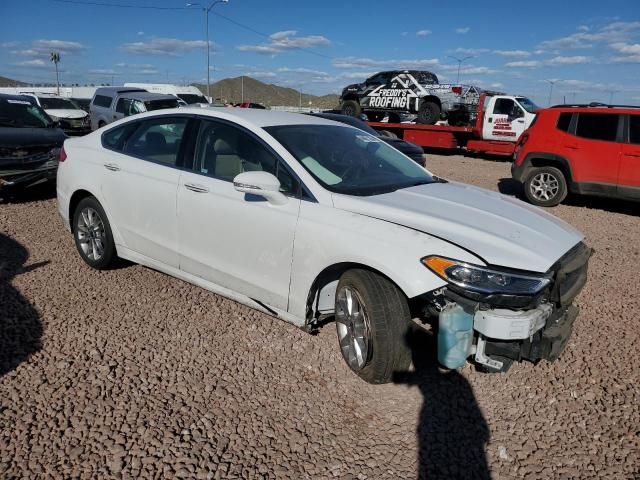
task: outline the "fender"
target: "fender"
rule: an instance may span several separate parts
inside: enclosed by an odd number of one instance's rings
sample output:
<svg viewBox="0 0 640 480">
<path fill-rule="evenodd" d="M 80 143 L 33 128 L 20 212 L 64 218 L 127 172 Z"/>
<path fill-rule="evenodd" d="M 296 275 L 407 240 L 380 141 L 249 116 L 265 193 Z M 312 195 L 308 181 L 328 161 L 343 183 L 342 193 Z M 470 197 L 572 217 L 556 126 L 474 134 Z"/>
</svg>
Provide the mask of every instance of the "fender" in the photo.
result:
<svg viewBox="0 0 640 480">
<path fill-rule="evenodd" d="M 533 168 L 545 166 L 554 166 L 560 169 L 563 173 L 567 181 L 567 185 L 570 191 L 576 192 L 576 185 L 573 180 L 570 162 L 565 158 L 558 155 L 542 152 L 530 152 L 525 158 L 520 165 L 514 163 L 512 167 L 512 177 L 520 182 L 524 182 Z"/>
</svg>

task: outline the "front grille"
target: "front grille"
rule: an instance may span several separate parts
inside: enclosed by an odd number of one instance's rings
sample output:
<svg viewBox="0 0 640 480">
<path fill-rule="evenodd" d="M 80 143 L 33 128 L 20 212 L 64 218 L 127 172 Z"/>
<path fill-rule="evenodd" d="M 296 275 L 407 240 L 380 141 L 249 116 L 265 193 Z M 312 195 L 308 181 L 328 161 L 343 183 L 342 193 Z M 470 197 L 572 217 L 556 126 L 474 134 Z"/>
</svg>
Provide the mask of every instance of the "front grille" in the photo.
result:
<svg viewBox="0 0 640 480">
<path fill-rule="evenodd" d="M 580 292 L 584 286 L 587 280 L 588 270 L 588 261 L 593 252 L 591 248 L 587 247 L 582 241 L 559 260 L 552 268 L 555 272 L 555 279 L 551 294 L 551 299 L 563 306 L 570 305 L 574 299 Z"/>
</svg>

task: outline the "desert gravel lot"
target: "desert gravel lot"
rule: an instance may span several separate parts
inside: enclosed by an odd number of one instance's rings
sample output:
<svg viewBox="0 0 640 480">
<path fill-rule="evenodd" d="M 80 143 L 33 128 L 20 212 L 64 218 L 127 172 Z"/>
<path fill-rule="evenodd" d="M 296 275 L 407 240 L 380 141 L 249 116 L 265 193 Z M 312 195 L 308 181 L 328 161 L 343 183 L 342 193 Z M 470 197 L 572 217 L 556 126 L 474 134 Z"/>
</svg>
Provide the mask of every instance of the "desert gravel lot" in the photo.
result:
<svg viewBox="0 0 640 480">
<path fill-rule="evenodd" d="M 589 282 L 577 300 L 581 310 L 568 348 L 557 363 L 517 364 L 506 374 L 483 375 L 468 365 L 459 373 L 443 374 L 433 367 L 428 336 L 417 337 L 414 355 L 416 371 L 398 378 L 397 384 L 372 387 L 350 372 L 340 356 L 332 323 L 312 337 L 290 325 L 168 276 L 134 265 L 107 272 L 93 272 L 81 260 L 58 217 L 55 198 L 30 195 L 0 206 L 0 478 L 344 478 L 639 479 L 640 471 L 640 204 L 582 198 L 551 210 L 582 231 L 596 252 L 590 264 Z M 513 194 L 507 162 L 429 154 L 429 168 L 438 175 Z"/>
</svg>

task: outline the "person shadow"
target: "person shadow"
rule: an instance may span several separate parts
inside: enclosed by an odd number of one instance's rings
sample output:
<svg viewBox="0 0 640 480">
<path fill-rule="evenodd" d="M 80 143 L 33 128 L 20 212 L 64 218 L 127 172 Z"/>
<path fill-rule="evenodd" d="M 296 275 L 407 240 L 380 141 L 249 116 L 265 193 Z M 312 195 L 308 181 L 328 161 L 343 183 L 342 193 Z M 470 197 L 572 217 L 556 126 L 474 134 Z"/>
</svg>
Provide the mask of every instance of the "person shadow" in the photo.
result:
<svg viewBox="0 0 640 480">
<path fill-rule="evenodd" d="M 48 261 L 42 262 L 24 267 L 29 255 L 27 249 L 18 242 L 4 234 L 0 233 L 0 379 L 42 348 L 41 340 L 43 329 L 39 314 L 29 301 L 23 297 L 11 282 L 17 276 L 49 263 Z"/>
<path fill-rule="evenodd" d="M 406 372 L 395 372 L 394 383 L 417 387 L 422 394 L 423 400 L 416 433 L 418 442 L 418 479 L 465 479 L 482 480 L 491 478 L 485 452 L 485 447 L 490 437 L 489 429 L 473 393 L 472 387 L 458 371 L 441 369 L 437 361 L 437 339 L 434 334 L 417 325 L 413 325 L 405 339 L 411 350 L 414 370 Z"/>
</svg>

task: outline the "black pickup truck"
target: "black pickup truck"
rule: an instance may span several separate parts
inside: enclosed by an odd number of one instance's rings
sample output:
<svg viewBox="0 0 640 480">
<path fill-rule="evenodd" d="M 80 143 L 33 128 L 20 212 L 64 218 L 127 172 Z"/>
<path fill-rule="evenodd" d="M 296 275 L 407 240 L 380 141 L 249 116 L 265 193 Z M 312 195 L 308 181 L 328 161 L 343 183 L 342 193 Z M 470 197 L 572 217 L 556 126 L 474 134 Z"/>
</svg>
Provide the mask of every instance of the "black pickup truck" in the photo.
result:
<svg viewBox="0 0 640 480">
<path fill-rule="evenodd" d="M 419 123 L 434 124 L 439 120 L 447 120 L 452 125 L 461 125 L 469 123 L 478 103 L 481 90 L 472 86 L 457 84 L 440 84 L 436 75 L 427 71 L 398 70 L 381 72 L 370 77 L 362 83 L 349 85 L 343 89 L 340 100 L 340 110 L 344 115 L 356 116 L 365 113 L 370 121 L 379 121 L 388 114 L 415 114 Z"/>
</svg>

